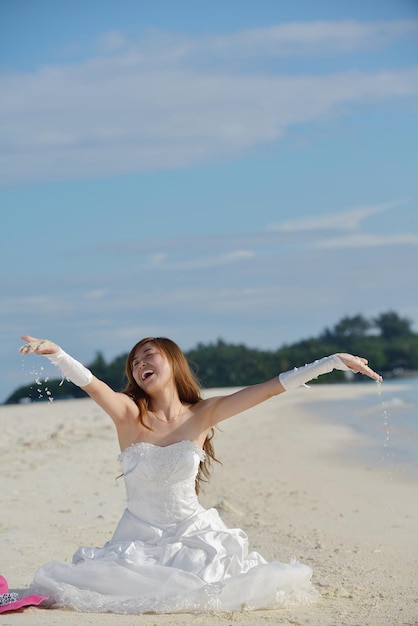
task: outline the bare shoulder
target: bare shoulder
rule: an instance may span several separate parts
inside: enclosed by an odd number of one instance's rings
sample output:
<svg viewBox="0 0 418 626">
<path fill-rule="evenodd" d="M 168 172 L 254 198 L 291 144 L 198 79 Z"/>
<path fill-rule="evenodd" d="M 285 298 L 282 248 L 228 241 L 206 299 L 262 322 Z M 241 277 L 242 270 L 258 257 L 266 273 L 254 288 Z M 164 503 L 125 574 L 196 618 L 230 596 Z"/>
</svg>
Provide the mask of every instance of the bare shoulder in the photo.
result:
<svg viewBox="0 0 418 626">
<path fill-rule="evenodd" d="M 139 409 L 134 399 L 127 395 L 121 392 L 115 392 L 116 399 L 123 411 L 124 416 L 128 419 L 133 419 L 137 420 L 139 413 Z"/>
<path fill-rule="evenodd" d="M 190 406 L 194 412 L 203 412 L 211 409 L 212 407 L 216 405 L 218 401 L 223 397 L 221 396 L 211 396 L 213 397 L 202 398 L 196 403 Z"/>
<path fill-rule="evenodd" d="M 213 397 L 203 398 L 198 402 L 192 405 L 191 405 L 190 409 L 196 418 L 203 420 L 214 413 L 219 403 L 223 398 L 223 396 L 211 396 Z"/>
<path fill-rule="evenodd" d="M 95 377 L 92 382 L 85 390 L 90 396 L 111 418 L 115 422 L 129 421 L 138 418 L 139 411 L 138 407 L 133 399 L 127 395 L 121 392 L 116 392 L 103 382 Z"/>
<path fill-rule="evenodd" d="M 124 405 L 129 409 L 137 413 L 139 409 L 133 397 L 130 396 L 122 392 L 115 392 L 115 394 L 119 402 Z"/>
</svg>

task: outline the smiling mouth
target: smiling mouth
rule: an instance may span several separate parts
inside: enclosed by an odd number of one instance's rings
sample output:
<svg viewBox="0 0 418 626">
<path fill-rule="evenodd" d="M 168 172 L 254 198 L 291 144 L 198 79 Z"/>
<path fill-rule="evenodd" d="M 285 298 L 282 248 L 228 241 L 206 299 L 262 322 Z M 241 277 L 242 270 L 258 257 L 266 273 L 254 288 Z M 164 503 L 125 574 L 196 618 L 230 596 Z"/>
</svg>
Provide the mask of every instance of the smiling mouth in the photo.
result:
<svg viewBox="0 0 418 626">
<path fill-rule="evenodd" d="M 141 380 L 144 381 L 150 377 L 154 374 L 154 371 L 152 370 L 146 370 L 142 373 L 141 378 Z"/>
</svg>

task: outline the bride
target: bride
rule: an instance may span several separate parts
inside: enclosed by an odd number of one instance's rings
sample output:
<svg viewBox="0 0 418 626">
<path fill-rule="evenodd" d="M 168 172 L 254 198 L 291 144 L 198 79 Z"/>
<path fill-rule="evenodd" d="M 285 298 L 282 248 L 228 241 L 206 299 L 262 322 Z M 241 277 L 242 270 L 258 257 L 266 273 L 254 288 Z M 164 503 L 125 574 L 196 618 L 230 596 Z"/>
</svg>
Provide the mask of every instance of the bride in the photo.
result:
<svg viewBox="0 0 418 626">
<path fill-rule="evenodd" d="M 82 388 L 108 414 L 115 424 L 121 451 L 119 455 L 126 487 L 127 506 L 111 539 L 102 547 L 81 547 L 76 552 L 71 563 L 54 561 L 40 567 L 35 574 L 30 591 L 49 596 L 51 606 L 72 608 L 81 611 L 118 613 L 224 611 L 284 607 L 312 603 L 319 595 L 311 583 L 312 569 L 294 559 L 288 564 L 266 561 L 258 552 L 249 552 L 247 536 L 241 529 L 228 529 L 214 509 L 204 509 L 198 501 L 200 482 L 208 478 L 211 463 L 215 458 L 212 441 L 214 427 L 220 422 L 288 390 L 293 389 L 320 375 L 336 369 L 357 371 L 379 382 L 382 378 L 367 366 L 367 359 L 344 353 L 335 354 L 279 375 L 271 380 L 245 388 L 231 394 L 203 399 L 197 382 L 182 351 L 172 340 L 161 337 L 141 339 L 128 354 L 125 371 L 128 383 L 122 392 L 116 392 L 53 342 L 23 335 L 25 343 L 20 352 L 45 356 L 60 369 L 63 376 Z"/>
</svg>

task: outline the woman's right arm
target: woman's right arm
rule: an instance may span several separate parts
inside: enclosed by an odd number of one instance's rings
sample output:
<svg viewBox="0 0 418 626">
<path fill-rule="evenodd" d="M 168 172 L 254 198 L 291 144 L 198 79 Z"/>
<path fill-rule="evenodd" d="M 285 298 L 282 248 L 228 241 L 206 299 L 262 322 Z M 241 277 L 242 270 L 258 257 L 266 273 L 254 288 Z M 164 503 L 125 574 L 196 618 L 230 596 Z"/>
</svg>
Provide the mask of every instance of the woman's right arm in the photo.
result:
<svg viewBox="0 0 418 626">
<path fill-rule="evenodd" d="M 65 352 L 56 344 L 48 340 L 43 340 L 27 335 L 21 337 L 27 343 L 20 348 L 20 353 L 25 354 L 33 354 L 47 357 L 61 372 L 63 376 L 81 388 L 108 414 L 118 427 L 125 422 L 138 416 L 138 408 L 130 398 L 124 394 L 116 392 L 105 383 L 96 377 L 83 365 Z"/>
</svg>

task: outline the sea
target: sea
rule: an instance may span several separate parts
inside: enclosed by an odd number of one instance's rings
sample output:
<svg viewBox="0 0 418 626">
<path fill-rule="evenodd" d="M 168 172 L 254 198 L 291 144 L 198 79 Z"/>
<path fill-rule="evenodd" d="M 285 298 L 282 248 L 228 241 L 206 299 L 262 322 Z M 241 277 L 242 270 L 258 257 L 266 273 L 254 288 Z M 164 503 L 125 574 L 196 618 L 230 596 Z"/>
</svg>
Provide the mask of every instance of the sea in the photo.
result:
<svg viewBox="0 0 418 626">
<path fill-rule="evenodd" d="M 381 467 L 384 471 L 402 474 L 418 481 L 418 377 L 386 379 L 381 384 L 373 382 L 353 383 L 353 397 L 342 400 L 316 403 L 315 412 L 319 409 L 321 419 L 336 424 L 342 424 L 360 435 L 355 444 L 349 444 L 348 455 Z M 356 395 L 354 387 L 365 384 L 370 385 L 370 393 Z"/>
</svg>

